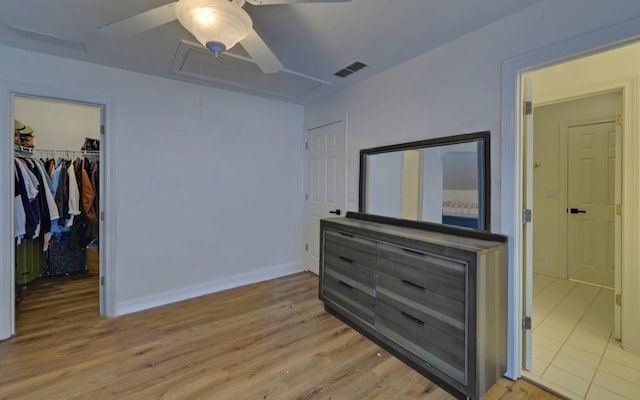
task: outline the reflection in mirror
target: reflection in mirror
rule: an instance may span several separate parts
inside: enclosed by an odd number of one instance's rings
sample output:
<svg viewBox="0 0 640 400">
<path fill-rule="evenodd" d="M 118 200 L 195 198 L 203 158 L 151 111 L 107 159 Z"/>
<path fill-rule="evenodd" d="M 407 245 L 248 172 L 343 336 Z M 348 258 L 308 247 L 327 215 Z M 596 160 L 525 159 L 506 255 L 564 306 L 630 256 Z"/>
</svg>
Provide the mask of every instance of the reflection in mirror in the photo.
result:
<svg viewBox="0 0 640 400">
<path fill-rule="evenodd" d="M 365 150 L 361 150 L 361 178 L 360 211 L 364 213 L 411 220 L 431 222 L 485 230 L 489 230 L 488 167 L 488 132 L 475 134 L 463 135 Z"/>
</svg>

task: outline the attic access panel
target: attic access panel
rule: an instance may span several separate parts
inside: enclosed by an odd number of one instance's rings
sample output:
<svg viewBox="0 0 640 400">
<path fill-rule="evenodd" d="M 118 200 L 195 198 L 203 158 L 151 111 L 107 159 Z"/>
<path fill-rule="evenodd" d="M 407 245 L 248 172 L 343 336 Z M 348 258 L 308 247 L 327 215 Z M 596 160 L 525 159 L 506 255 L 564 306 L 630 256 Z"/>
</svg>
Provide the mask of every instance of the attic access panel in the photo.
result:
<svg viewBox="0 0 640 400">
<path fill-rule="evenodd" d="M 220 85 L 294 100 L 304 96 L 321 87 L 330 83 L 285 70 L 272 74 L 264 74 L 254 62 L 247 58 L 242 56 L 240 52 L 224 52 L 217 58 L 207 49 L 197 44 L 183 40 L 179 44 L 170 73 Z"/>
</svg>

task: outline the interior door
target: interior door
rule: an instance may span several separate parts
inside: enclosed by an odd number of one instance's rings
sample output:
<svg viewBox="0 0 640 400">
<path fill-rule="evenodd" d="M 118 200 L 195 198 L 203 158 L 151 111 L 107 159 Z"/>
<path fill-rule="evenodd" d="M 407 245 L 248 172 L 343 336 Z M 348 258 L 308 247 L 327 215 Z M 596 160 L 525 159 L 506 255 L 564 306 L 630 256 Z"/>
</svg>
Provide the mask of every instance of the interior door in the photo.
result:
<svg viewBox="0 0 640 400">
<path fill-rule="evenodd" d="M 532 98 L 532 78 L 525 78 L 523 86 L 523 95 L 524 99 L 523 106 L 523 154 L 523 174 L 524 190 L 523 197 L 524 201 L 523 208 L 525 210 L 524 214 L 529 214 L 531 217 L 529 221 L 526 220 L 527 215 L 523 215 L 524 221 L 523 229 L 524 249 L 523 247 L 524 285 L 523 317 L 530 322 L 523 328 L 524 362 L 524 368 L 531 371 L 533 360 L 533 334 L 532 329 L 533 307 L 533 206 L 533 178 L 534 120 Z"/>
<path fill-rule="evenodd" d="M 615 121 L 595 124 L 568 127 L 568 209 L 568 268 L 569 278 L 608 287 L 614 287 L 615 259 L 615 221 L 616 133 Z"/>
<path fill-rule="evenodd" d="M 307 169 L 305 201 L 306 240 L 305 247 L 305 268 L 317 274 L 319 273 L 319 256 L 320 252 L 319 223 L 320 219 L 344 215 L 345 209 L 345 134 L 344 121 L 340 120 L 309 129 L 306 136 L 306 159 Z"/>
</svg>

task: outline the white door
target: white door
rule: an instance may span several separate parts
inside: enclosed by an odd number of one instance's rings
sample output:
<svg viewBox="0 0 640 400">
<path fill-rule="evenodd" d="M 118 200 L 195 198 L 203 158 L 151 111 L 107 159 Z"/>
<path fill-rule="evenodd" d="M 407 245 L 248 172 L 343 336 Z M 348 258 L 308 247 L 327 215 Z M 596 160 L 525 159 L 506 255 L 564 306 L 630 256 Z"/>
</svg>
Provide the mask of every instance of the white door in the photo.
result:
<svg viewBox="0 0 640 400">
<path fill-rule="evenodd" d="M 523 252 L 524 278 L 524 290 L 523 313 L 524 318 L 530 322 L 523 330 L 524 356 L 524 368 L 531 371 L 533 360 L 533 344 L 532 329 L 533 305 L 533 218 L 528 222 L 524 221 L 523 230 L 524 247 Z M 532 78 L 525 78 L 523 88 L 524 101 L 523 106 L 523 146 L 524 152 L 523 157 L 524 191 L 523 196 L 524 204 L 522 205 L 523 209 L 531 212 L 530 216 L 533 217 L 533 162 L 534 138 L 533 125 L 534 120 L 532 100 Z"/>
<path fill-rule="evenodd" d="M 345 209 L 345 131 L 344 122 L 342 120 L 307 129 L 306 142 L 306 165 L 305 221 L 306 227 L 305 260 L 305 268 L 317 274 L 319 273 L 319 255 L 320 251 L 319 224 L 320 219 L 344 215 Z"/>
<path fill-rule="evenodd" d="M 614 287 L 615 259 L 615 203 L 616 151 L 616 122 L 594 124 L 570 127 L 568 133 L 568 263 L 569 278 L 607 287 Z"/>
</svg>

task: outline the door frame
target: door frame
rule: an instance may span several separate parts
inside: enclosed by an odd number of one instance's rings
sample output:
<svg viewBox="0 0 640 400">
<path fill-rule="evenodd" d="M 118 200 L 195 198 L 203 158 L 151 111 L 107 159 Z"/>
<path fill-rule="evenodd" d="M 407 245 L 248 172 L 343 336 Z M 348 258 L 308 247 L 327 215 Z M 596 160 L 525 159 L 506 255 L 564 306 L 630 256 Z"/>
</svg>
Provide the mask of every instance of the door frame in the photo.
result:
<svg viewBox="0 0 640 400">
<path fill-rule="evenodd" d="M 508 307 L 507 311 L 508 325 L 507 345 L 508 355 L 506 377 L 517 380 L 522 374 L 523 368 L 523 260 L 522 204 L 523 166 L 523 149 L 522 126 L 523 105 L 521 101 L 523 92 L 522 77 L 527 72 L 602 52 L 636 42 L 640 39 L 640 18 L 633 18 L 626 21 L 559 42 L 552 45 L 504 60 L 501 71 L 501 172 L 501 232 L 509 237 L 508 246 Z M 628 134 L 624 146 L 638 150 L 640 142 L 635 137 L 639 135 Z M 637 117 L 631 119 L 625 108 L 625 126 L 628 132 L 633 132 Z M 640 194 L 637 189 L 625 194 L 623 204 L 629 201 L 640 200 Z M 627 233 L 640 239 L 640 223 L 633 230 L 627 226 Z M 629 263 L 640 260 L 640 255 L 637 250 L 631 248 Z M 638 172 L 640 168 L 637 161 L 631 170 L 625 168 L 628 176 Z M 625 277 L 633 281 L 640 281 L 640 271 L 635 271 L 633 275 Z M 638 210 L 631 210 L 635 215 Z"/>
<path fill-rule="evenodd" d="M 635 132 L 633 123 L 637 117 L 634 106 L 638 80 L 634 75 L 630 77 L 593 83 L 577 88 L 566 94 L 572 97 L 558 96 L 539 104 L 539 106 L 555 104 L 608 93 L 620 93 L 622 100 L 622 113 L 624 117 L 623 125 L 630 121 L 629 132 Z M 616 294 L 624 292 L 633 293 L 632 281 L 628 280 L 626 288 L 621 286 L 621 277 L 623 270 L 622 258 L 629 260 L 635 250 L 629 246 L 623 246 L 623 238 L 629 237 L 630 233 L 622 234 L 622 216 L 615 215 L 615 272 L 614 283 Z M 632 168 L 635 157 L 640 154 L 640 150 L 633 151 L 631 146 L 623 153 L 622 148 L 627 145 L 625 130 L 621 130 L 622 138 L 616 148 L 616 162 L 620 169 L 617 173 Z M 568 156 L 568 127 L 594 123 L 611 122 L 611 119 L 586 119 L 581 121 L 568 121 L 560 124 L 560 153 L 565 162 Z M 527 282 L 528 274 L 523 274 L 524 289 L 522 295 L 523 304 L 533 304 L 532 282 Z M 614 337 L 621 337 L 621 307 L 614 305 Z M 531 367 L 532 355 L 531 342 L 525 342 L 523 346 L 523 365 L 527 369 Z M 621 197 L 625 182 L 621 178 L 619 182 L 616 176 L 616 204 L 620 204 L 625 200 Z M 566 163 L 561 163 L 561 174 L 560 187 L 566 189 L 568 185 L 568 171 Z M 528 174 L 524 183 L 532 180 L 533 168 L 522 160 L 522 169 Z M 524 241 L 522 248 L 524 255 L 533 253 L 533 242 Z M 560 255 L 567 266 L 567 279 L 569 278 L 568 271 L 568 248 L 563 248 Z M 566 191 L 562 191 L 560 202 L 564 202 L 564 208 L 568 207 L 568 199 Z M 568 217 L 563 224 L 564 230 L 561 234 L 567 235 L 568 231 Z M 634 183 L 631 175 L 626 174 L 627 179 L 626 186 Z M 527 260 L 529 268 L 533 269 L 532 260 Z M 625 165 L 622 161 L 625 156 L 629 162 Z M 523 143 L 523 152 L 527 151 L 526 143 Z M 633 336 L 628 329 L 627 334 L 628 339 Z M 634 304 L 640 304 L 639 296 Z M 634 243 L 632 238 L 625 243 Z M 627 254 L 623 254 L 622 249 L 627 250 Z M 629 271 L 633 274 L 637 271 Z M 530 312 L 533 310 L 524 310 Z"/>
<path fill-rule="evenodd" d="M 13 192 L 13 158 L 14 154 L 13 139 L 14 97 L 19 96 L 49 99 L 98 106 L 102 108 L 101 121 L 104 125 L 104 129 L 100 136 L 101 142 L 101 153 L 100 158 L 101 168 L 100 197 L 101 211 L 104 215 L 100 222 L 101 249 L 100 254 L 100 290 L 100 314 L 109 317 L 115 317 L 115 276 L 114 265 L 116 244 L 115 237 L 116 212 L 115 207 L 114 172 L 113 168 L 115 156 L 115 101 L 108 97 L 87 93 L 83 93 L 57 88 L 31 85 L 25 83 L 0 81 L 0 120 L 5 122 L 1 124 L 6 133 L 0 136 L 0 168 L 0 194 L 6 197 Z M 15 267 L 15 246 L 13 220 L 13 201 L 2 201 L 0 205 L 0 340 L 9 338 L 15 334 L 15 304 L 14 294 Z"/>
<path fill-rule="evenodd" d="M 330 115 L 324 118 L 317 119 L 309 123 L 305 123 L 303 146 L 304 161 L 303 198 L 304 205 L 303 210 L 303 218 L 304 234 L 302 246 L 302 259 L 305 270 L 309 271 L 310 258 L 307 246 L 309 226 L 311 223 L 311 218 L 309 214 L 308 202 L 309 184 L 309 152 L 306 150 L 309 142 L 309 131 L 317 129 L 337 123 L 343 123 L 344 143 L 342 144 L 344 149 L 344 169 L 342 172 L 344 175 L 344 197 L 342 200 L 344 215 L 347 211 L 348 204 L 347 200 L 348 196 L 347 192 L 348 184 L 348 127 L 348 116 L 346 112 Z"/>
</svg>

